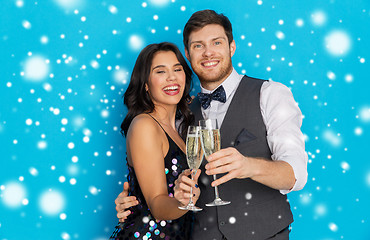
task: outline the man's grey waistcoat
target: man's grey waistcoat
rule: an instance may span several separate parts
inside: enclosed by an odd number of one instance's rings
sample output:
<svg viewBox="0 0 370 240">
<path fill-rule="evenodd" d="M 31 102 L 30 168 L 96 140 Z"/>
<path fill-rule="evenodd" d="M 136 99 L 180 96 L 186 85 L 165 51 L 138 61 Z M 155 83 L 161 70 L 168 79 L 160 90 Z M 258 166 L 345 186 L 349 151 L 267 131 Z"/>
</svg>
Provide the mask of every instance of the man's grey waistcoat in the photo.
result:
<svg viewBox="0 0 370 240">
<path fill-rule="evenodd" d="M 194 240 L 222 239 L 223 234 L 228 240 L 267 239 L 288 226 L 293 222 L 293 218 L 287 198 L 278 191 L 250 179 L 233 179 L 219 186 L 220 197 L 224 200 L 231 201 L 231 204 L 218 207 L 206 207 L 205 204 L 212 201 L 215 197 L 214 190 L 210 185 L 212 181 L 212 176 L 206 176 L 204 167 L 207 162 L 204 158 L 201 167 L 202 173 L 198 182 L 201 192 L 200 198 L 197 203 L 197 206 L 202 207 L 203 211 L 195 213 L 195 219 L 193 235 Z M 260 89 L 264 81 L 244 76 L 239 85 L 226 114 L 221 127 L 221 148 L 235 147 L 241 154 L 251 157 L 259 157 L 271 160 L 271 152 L 268 146 L 266 135 L 266 128 L 262 118 L 260 107 Z M 196 97 L 191 105 L 192 112 L 194 113 L 196 124 L 202 117 L 199 99 Z M 223 175 L 216 175 L 219 178 Z"/>
</svg>

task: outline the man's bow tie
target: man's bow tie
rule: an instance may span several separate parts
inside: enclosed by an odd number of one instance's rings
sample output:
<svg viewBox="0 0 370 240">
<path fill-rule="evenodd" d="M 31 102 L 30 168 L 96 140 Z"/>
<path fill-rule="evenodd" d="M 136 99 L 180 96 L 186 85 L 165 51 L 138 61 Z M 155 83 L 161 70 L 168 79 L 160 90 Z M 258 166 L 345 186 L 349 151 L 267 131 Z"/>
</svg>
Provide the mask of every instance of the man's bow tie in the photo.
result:
<svg viewBox="0 0 370 240">
<path fill-rule="evenodd" d="M 205 109 L 209 108 L 211 101 L 214 100 L 219 101 L 225 103 L 226 101 L 226 94 L 224 89 L 222 85 L 221 86 L 217 88 L 214 92 L 210 94 L 204 93 L 198 93 L 198 96 L 201 103 L 202 108 Z"/>
</svg>

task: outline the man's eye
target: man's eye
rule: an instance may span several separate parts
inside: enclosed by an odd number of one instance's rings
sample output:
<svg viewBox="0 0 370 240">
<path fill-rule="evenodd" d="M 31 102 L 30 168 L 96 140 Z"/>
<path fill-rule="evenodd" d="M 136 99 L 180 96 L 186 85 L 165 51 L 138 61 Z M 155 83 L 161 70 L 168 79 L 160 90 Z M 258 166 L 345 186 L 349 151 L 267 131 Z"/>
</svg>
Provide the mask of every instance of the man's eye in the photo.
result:
<svg viewBox="0 0 370 240">
<path fill-rule="evenodd" d="M 201 44 L 198 44 L 194 45 L 194 48 L 201 48 L 203 46 Z"/>
<path fill-rule="evenodd" d="M 221 45 L 221 43 L 222 42 L 219 41 L 215 42 L 215 45 Z"/>
</svg>

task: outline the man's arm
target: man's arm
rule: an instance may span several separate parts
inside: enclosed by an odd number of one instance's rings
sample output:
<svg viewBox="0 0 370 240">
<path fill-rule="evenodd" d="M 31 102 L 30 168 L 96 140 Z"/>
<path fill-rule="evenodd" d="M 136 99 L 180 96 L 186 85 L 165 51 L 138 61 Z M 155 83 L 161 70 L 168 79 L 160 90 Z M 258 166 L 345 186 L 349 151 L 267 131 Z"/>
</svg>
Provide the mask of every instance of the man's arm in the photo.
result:
<svg viewBox="0 0 370 240">
<path fill-rule="evenodd" d="M 178 178 L 175 182 L 174 193 L 174 197 L 185 206 L 190 200 L 190 188 L 193 187 L 193 202 L 196 202 L 200 194 L 200 190 L 197 184 L 201 171 L 199 168 L 194 176 L 194 180 L 192 180 L 188 177 L 191 173 L 190 168 L 181 173 Z M 128 209 L 139 204 L 135 196 L 128 196 L 129 185 L 128 182 L 125 182 L 123 191 L 118 195 L 115 201 L 117 214 L 117 218 L 119 218 L 119 222 L 124 222 L 131 213 L 132 212 Z"/>
</svg>

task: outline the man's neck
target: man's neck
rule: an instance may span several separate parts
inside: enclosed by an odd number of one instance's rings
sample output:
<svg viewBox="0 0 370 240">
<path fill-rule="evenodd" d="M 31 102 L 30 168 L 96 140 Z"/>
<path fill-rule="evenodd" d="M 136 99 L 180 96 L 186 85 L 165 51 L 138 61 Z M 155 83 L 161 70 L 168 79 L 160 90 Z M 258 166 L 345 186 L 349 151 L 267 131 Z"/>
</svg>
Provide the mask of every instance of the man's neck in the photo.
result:
<svg viewBox="0 0 370 240">
<path fill-rule="evenodd" d="M 222 84 L 226 79 L 223 79 L 225 80 L 215 82 L 211 82 L 205 81 L 200 80 L 202 88 L 206 89 L 207 90 L 212 91 Z"/>
</svg>

